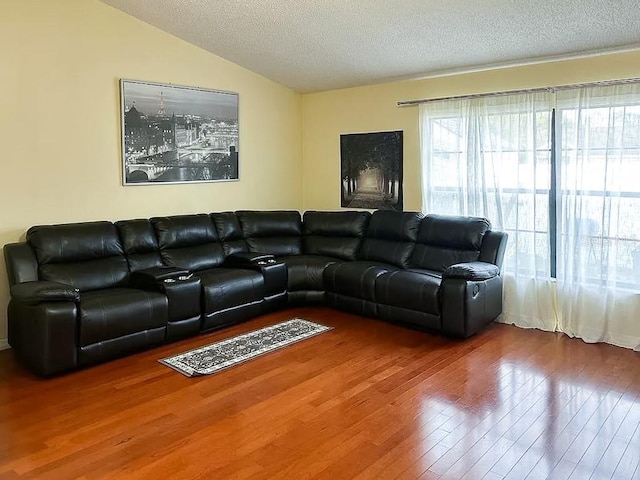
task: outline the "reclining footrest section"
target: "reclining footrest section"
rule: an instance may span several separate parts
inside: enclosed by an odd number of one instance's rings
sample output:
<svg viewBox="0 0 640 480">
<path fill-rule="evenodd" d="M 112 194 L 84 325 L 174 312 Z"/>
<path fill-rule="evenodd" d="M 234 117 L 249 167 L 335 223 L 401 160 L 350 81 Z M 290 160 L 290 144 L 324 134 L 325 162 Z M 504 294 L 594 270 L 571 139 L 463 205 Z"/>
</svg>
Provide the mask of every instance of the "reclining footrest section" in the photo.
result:
<svg viewBox="0 0 640 480">
<path fill-rule="evenodd" d="M 260 272 L 249 269 L 229 268 L 216 268 L 197 272 L 197 276 L 202 280 L 202 295 L 203 319 L 200 331 L 207 331 L 219 328 L 260 314 L 264 303 L 264 277 Z"/>
<path fill-rule="evenodd" d="M 378 304 L 378 313 L 381 318 L 394 323 L 407 324 L 416 328 L 437 331 L 441 328 L 440 315 L 439 293 L 441 280 L 439 276 L 426 271 L 408 270 L 399 270 L 386 273 L 378 277 L 375 284 L 376 292 L 376 300 Z"/>
<path fill-rule="evenodd" d="M 78 366 L 87 366 L 161 344 L 165 341 L 166 335 L 168 301 L 165 295 L 155 291 L 124 287 L 116 287 L 107 289 L 81 293 L 81 299 L 78 309 Z"/>
<path fill-rule="evenodd" d="M 131 276 L 132 285 L 144 289 L 162 292 L 166 295 L 168 302 L 168 320 L 166 336 L 167 340 L 171 341 L 191 336 L 199 332 L 201 321 L 201 282 L 200 278 L 192 274 L 187 270 L 174 267 L 155 267 L 134 272 Z"/>
<path fill-rule="evenodd" d="M 356 261 L 345 263 L 328 265 L 325 269 L 323 275 L 326 291 L 326 299 L 328 303 L 336 308 L 342 309 L 362 315 L 376 317 L 378 313 L 378 306 L 375 295 L 375 285 L 378 278 L 382 275 L 394 269 L 394 267 L 378 265 L 372 262 L 362 261 Z"/>
</svg>

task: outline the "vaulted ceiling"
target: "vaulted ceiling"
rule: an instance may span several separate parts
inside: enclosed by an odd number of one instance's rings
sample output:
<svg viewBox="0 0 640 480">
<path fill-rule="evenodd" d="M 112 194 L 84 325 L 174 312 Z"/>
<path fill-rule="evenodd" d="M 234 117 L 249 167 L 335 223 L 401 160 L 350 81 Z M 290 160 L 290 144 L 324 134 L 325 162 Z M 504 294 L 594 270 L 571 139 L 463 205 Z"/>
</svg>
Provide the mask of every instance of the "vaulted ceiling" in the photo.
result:
<svg viewBox="0 0 640 480">
<path fill-rule="evenodd" d="M 100 0 L 105 3 L 228 60 L 302 93 L 357 86 L 407 78 L 415 78 L 634 49 L 640 49 L 640 6 L 637 0 L 402 0 L 394 1 L 366 0 Z"/>
</svg>

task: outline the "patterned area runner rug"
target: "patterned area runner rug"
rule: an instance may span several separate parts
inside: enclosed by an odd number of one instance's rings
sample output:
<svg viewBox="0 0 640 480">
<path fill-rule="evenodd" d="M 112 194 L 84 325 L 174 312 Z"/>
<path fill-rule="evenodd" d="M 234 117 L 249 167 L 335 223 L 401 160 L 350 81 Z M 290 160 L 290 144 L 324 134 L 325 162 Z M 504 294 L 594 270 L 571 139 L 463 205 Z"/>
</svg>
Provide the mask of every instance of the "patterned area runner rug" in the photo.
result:
<svg viewBox="0 0 640 480">
<path fill-rule="evenodd" d="M 189 377 L 216 373 L 222 370 L 283 347 L 332 329 L 333 328 L 299 318 L 295 318 L 290 320 L 221 341 L 180 354 L 158 360 L 159 362 Z"/>
</svg>

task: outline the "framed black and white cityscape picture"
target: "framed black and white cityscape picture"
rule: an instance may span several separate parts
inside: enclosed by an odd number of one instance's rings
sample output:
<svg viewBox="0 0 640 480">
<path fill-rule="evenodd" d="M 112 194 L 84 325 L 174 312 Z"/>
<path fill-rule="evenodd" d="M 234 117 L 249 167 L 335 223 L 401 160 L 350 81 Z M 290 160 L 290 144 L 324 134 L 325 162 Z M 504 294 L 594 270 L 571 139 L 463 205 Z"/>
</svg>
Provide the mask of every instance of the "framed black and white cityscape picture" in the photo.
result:
<svg viewBox="0 0 640 480">
<path fill-rule="evenodd" d="M 239 179 L 238 154 L 238 93 L 121 79 L 122 137 L 122 173 L 124 185 L 227 181 L 234 181 Z"/>
<path fill-rule="evenodd" d="M 352 133 L 340 135 L 341 189 L 341 207 L 346 208 L 381 209 L 403 211 L 403 131 L 388 131 L 386 132 Z"/>
</svg>

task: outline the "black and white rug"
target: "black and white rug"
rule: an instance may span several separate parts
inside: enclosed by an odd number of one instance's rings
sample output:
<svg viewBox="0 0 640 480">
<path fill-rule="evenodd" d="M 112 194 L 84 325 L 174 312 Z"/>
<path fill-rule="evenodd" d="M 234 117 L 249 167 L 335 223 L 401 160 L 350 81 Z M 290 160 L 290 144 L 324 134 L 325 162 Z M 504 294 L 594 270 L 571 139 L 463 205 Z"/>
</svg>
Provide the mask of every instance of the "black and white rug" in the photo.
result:
<svg viewBox="0 0 640 480">
<path fill-rule="evenodd" d="M 214 373 L 291 344 L 324 332 L 333 328 L 299 318 L 295 318 L 290 320 L 221 341 L 180 354 L 159 360 L 159 362 L 189 377 Z"/>
</svg>

